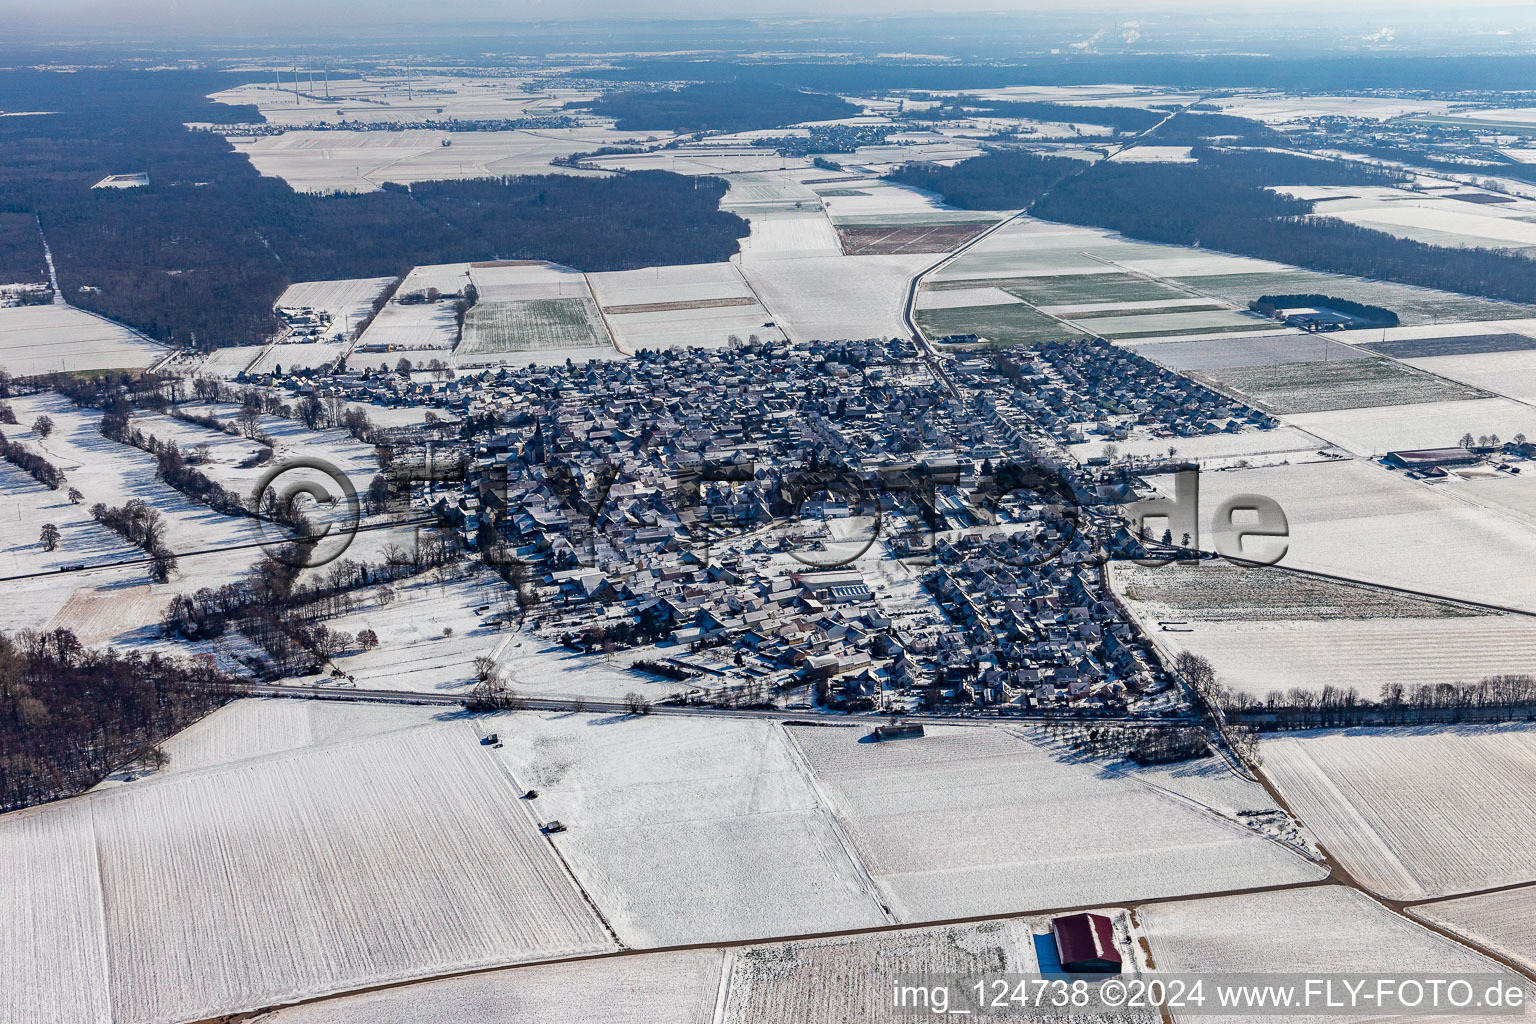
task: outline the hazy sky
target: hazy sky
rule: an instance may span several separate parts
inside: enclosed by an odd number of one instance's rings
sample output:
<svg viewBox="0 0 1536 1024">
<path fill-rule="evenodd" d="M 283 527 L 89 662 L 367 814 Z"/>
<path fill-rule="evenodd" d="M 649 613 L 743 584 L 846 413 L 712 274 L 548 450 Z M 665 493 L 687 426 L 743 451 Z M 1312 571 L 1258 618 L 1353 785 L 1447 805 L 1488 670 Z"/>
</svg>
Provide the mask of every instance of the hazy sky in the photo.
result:
<svg viewBox="0 0 1536 1024">
<path fill-rule="evenodd" d="M 1246 21 L 1272 22 L 1292 12 L 1310 19 L 1314 30 L 1320 15 L 1347 18 L 1352 32 L 1361 18 L 1380 20 L 1383 27 L 1428 22 L 1454 29 L 1458 20 L 1479 24 L 1477 31 L 1499 30 L 1502 18 L 1526 24 L 1533 20 L 1530 0 L 1477 0 L 1475 4 L 1449 7 L 1442 2 L 1387 0 L 1289 0 L 1283 3 L 1245 3 L 1226 0 L 1124 0 L 1105 4 L 1055 0 L 1003 3 L 991 0 L 742 0 L 724 5 L 717 0 L 437 0 L 52 0 L 0 0 L 0 14 L 11 29 L 25 29 L 31 37 L 92 38 L 136 26 L 147 36 L 213 33 L 226 37 L 247 29 L 259 29 L 262 35 L 311 36 L 316 29 L 333 29 L 344 35 L 367 37 L 383 27 L 420 23 L 429 27 L 431 36 L 441 36 L 463 22 L 567 21 L 658 18 L 723 19 L 849 16 L 938 15 L 956 11 L 1067 14 L 1089 22 L 1155 16 L 1167 22 L 1228 23 L 1239 28 Z"/>
</svg>

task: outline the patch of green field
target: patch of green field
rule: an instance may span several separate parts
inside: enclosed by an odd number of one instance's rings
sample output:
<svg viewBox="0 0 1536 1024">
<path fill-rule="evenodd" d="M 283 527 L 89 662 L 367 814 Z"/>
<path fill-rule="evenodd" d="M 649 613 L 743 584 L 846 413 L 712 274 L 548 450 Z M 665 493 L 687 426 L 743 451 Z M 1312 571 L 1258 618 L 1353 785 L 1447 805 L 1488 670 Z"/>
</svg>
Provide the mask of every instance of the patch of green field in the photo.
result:
<svg viewBox="0 0 1536 1024">
<path fill-rule="evenodd" d="M 1087 319 L 1099 320 L 1121 317 L 1178 314 L 1204 312 L 1231 311 L 1229 307 L 1214 303 L 1197 303 L 1189 305 L 1150 307 L 1092 309 L 1081 310 L 1070 315 L 1070 318 L 1079 321 Z"/>
<path fill-rule="evenodd" d="M 1049 306 L 1188 298 L 1187 294 L 1160 282 L 1118 272 L 1029 277 L 991 283 L 1036 306 Z"/>
<path fill-rule="evenodd" d="M 1394 310 L 1404 326 L 1488 320 L 1536 317 L 1536 307 L 1498 301 L 1431 289 L 1302 270 L 1289 270 L 1270 273 L 1231 274 L 1180 278 L 1177 283 L 1202 294 L 1243 306 L 1265 294 L 1324 294 Z"/>
<path fill-rule="evenodd" d="M 1206 333 L 1222 333 L 1240 331 L 1261 331 L 1275 328 L 1274 323 L 1249 313 L 1223 308 L 1213 310 L 1197 311 L 1178 310 L 1160 313 L 1137 313 L 1125 310 L 1121 315 L 1088 317 L 1076 315 L 1067 317 L 1086 329 L 1103 337 L 1114 339 L 1141 337 L 1176 336 Z"/>
<path fill-rule="evenodd" d="M 1489 397 L 1485 392 L 1443 379 L 1391 359 L 1368 358 L 1318 362 L 1296 362 L 1267 365 L 1210 369 L 1194 375 L 1280 415 L 1462 400 Z"/>
<path fill-rule="evenodd" d="M 1007 304 L 917 311 L 915 315 L 919 326 L 927 337 L 936 341 L 942 336 L 954 334 L 976 334 L 997 345 L 1029 345 L 1084 336 L 1083 332 L 1067 327 L 1055 319 L 1024 304 Z"/>
<path fill-rule="evenodd" d="M 607 347 L 611 342 L 596 305 L 589 297 L 578 297 L 482 303 L 471 308 L 466 315 L 463 338 L 456 351 L 462 355 L 572 348 Z"/>
<path fill-rule="evenodd" d="M 1109 340 L 1120 341 L 1155 338 L 1166 338 L 1260 332 L 1265 329 L 1263 324 L 1235 325 L 1197 328 L 1193 327 L 1158 330 L 1118 331 L 1096 331 L 1099 336 Z"/>
</svg>

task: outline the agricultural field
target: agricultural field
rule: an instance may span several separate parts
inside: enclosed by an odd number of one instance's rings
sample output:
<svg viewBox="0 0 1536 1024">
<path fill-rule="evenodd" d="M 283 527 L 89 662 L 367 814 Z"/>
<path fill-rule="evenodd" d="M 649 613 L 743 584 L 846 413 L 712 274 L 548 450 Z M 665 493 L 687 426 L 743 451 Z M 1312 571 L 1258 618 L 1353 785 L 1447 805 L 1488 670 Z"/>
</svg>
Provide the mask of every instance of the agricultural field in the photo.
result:
<svg viewBox="0 0 1536 1024">
<path fill-rule="evenodd" d="M 772 318 L 757 300 L 735 263 L 723 263 L 667 267 L 588 275 L 588 282 L 618 349 L 631 354 L 639 350 L 672 347 L 720 347 L 733 335 L 745 339 L 753 334 L 781 337 L 773 328 L 763 326 Z"/>
<path fill-rule="evenodd" d="M 1469 431 L 1475 437 L 1491 433 L 1507 440 L 1522 432 L 1536 438 L 1536 409 L 1504 398 L 1483 398 L 1307 413 L 1286 417 L 1291 423 L 1361 456 L 1379 456 L 1391 451 L 1453 446 Z"/>
<path fill-rule="evenodd" d="M 591 297 L 584 274 L 565 266 L 538 260 L 506 260 L 470 263 L 467 269 L 469 281 L 475 286 L 479 302 L 486 303 L 576 297 Z"/>
<path fill-rule="evenodd" d="M 311 193 L 361 193 L 377 190 L 386 183 L 409 184 L 422 181 L 473 179 L 522 174 L 551 174 L 594 175 L 602 172 L 550 164 L 553 159 L 613 144 L 634 135 L 601 128 L 554 128 L 531 131 L 484 131 L 447 133 L 429 129 L 407 128 L 391 131 L 295 130 L 264 137 L 228 136 L 235 152 L 245 155 L 261 175 L 283 179 L 295 191 Z"/>
<path fill-rule="evenodd" d="M 1437 355 L 1407 359 L 1408 364 L 1423 370 L 1528 404 L 1536 404 L 1536 342 L 1527 348 L 1492 352 Z"/>
<path fill-rule="evenodd" d="M 722 971 L 722 952 L 711 949 L 629 955 L 573 963 L 519 967 L 403 986 L 283 1009 L 264 1019 L 269 1024 L 430 1024 L 460 1021 L 481 1024 L 669 1024 L 713 1024 Z"/>
<path fill-rule="evenodd" d="M 1293 619 L 1253 619 L 1251 610 L 1241 609 L 1227 621 L 1196 618 L 1194 614 L 1168 614 L 1166 629 L 1158 624 L 1166 619 L 1137 609 L 1138 618 L 1151 630 L 1157 643 L 1173 657 L 1187 650 L 1208 658 L 1224 685 L 1261 700 L 1271 692 L 1298 689 L 1316 692 L 1326 685 L 1356 689 L 1364 698 L 1375 699 L 1385 684 L 1475 683 L 1493 675 L 1528 673 L 1536 643 L 1536 629 L 1528 619 L 1505 615 L 1446 617 L 1426 608 L 1427 617 L 1357 618 L 1319 618 L 1315 607 Z"/>
<path fill-rule="evenodd" d="M 1137 912 L 1148 934 L 1151 956 L 1159 971 L 1178 973 L 1236 973 L 1262 971 L 1280 974 L 1387 973 L 1409 976 L 1417 974 L 1493 974 L 1499 965 L 1380 906 L 1362 894 L 1341 886 L 1322 886 L 1289 891 L 1229 896 L 1147 906 Z M 1337 1015 L 1265 1015 L 1243 1014 L 1244 1021 L 1303 1021 L 1311 1024 L 1338 1019 Z M 1198 1014 L 1173 1011 L 1173 1020 L 1200 1020 Z"/>
<path fill-rule="evenodd" d="M 905 337 L 909 332 L 901 320 L 909 278 L 933 260 L 929 255 L 902 255 L 849 257 L 841 256 L 788 259 L 748 259 L 744 253 L 740 269 L 778 325 L 795 341 Z"/>
<path fill-rule="evenodd" d="M 1201 508 L 1213 510 L 1233 495 L 1258 493 L 1277 501 L 1289 522 L 1289 547 L 1281 565 L 1464 600 L 1536 610 L 1536 584 L 1508 571 L 1508 566 L 1536 558 L 1536 535 L 1527 526 L 1468 504 L 1438 488 L 1359 460 L 1334 460 L 1204 474 L 1201 481 Z M 1169 486 L 1167 476 L 1151 478 L 1160 491 Z"/>
<path fill-rule="evenodd" d="M 1081 313 L 1069 316 L 1071 323 L 1090 334 L 1112 340 L 1126 340 L 1148 337 L 1166 337 L 1264 331 L 1272 329 L 1273 323 L 1252 313 L 1216 307 L 1201 309 L 1172 308 L 1145 313 L 1125 310 L 1102 310 L 1092 315 Z"/>
<path fill-rule="evenodd" d="M 975 334 L 996 345 L 1030 345 L 1085 336 L 1085 331 L 1075 329 L 1021 301 L 1007 304 L 918 310 L 913 316 L 926 337 L 935 341 L 948 335 Z"/>
<path fill-rule="evenodd" d="M 1529 970 L 1536 970 L 1536 935 L 1531 928 L 1531 922 L 1536 915 L 1536 887 L 1526 887 L 1416 906 L 1409 911 L 1414 916 L 1449 929 L 1509 958 Z"/>
<path fill-rule="evenodd" d="M 821 792 L 898 920 L 920 920 L 1086 904 L 1316 879 L 1324 873 L 1315 863 L 1223 816 L 1143 781 L 1136 768 L 1108 774 L 1101 765 L 1068 760 L 1043 744 L 1002 728 L 931 726 L 922 742 L 860 743 L 841 729 L 795 728 L 790 732 Z M 1252 787 L 1254 807 L 1269 804 L 1261 789 Z"/>
<path fill-rule="evenodd" d="M 1319 451 L 1328 447 L 1327 442 L 1303 430 L 1286 426 L 1268 430 L 1247 430 L 1232 434 L 1224 433 L 1173 438 L 1137 437 L 1115 442 L 1092 440 L 1066 446 L 1068 451 L 1081 462 L 1103 455 L 1107 445 L 1113 444 L 1117 452 L 1116 460 L 1166 459 L 1171 448 L 1180 460 L 1196 463 L 1206 469 L 1232 467 L 1242 464 L 1253 466 L 1295 461 L 1315 461 Z"/>
<path fill-rule="evenodd" d="M 1283 735 L 1260 742 L 1264 770 L 1295 814 L 1311 828 L 1324 848 L 1361 883 L 1387 898 L 1410 900 L 1444 896 L 1531 881 L 1536 874 L 1529 853 L 1536 812 L 1527 796 L 1536 780 L 1536 733 L 1526 726 L 1447 726 L 1392 730 L 1360 729 Z"/>
<path fill-rule="evenodd" d="M 915 225 L 892 224 L 872 226 L 839 225 L 837 229 L 843 252 L 849 256 L 910 253 L 944 253 L 953 251 L 980 233 L 988 225 L 973 223 L 938 223 Z"/>
<path fill-rule="evenodd" d="M 570 353 L 606 350 L 612 356 L 613 350 L 599 310 L 589 296 L 535 299 L 501 302 L 479 302 L 466 316 L 463 339 L 455 351 L 456 360 L 462 364 L 478 357 L 520 353 L 536 353 L 546 359 L 557 357 L 561 362 Z"/>
<path fill-rule="evenodd" d="M 743 263 L 772 260 L 838 256 L 843 254 L 843 248 L 838 234 L 822 211 L 756 207 L 733 211 L 749 220 L 749 236 L 740 240 L 740 256 Z"/>
<path fill-rule="evenodd" d="M 765 1024 L 794 1021 L 798 1024 L 839 1024 L 844 1021 L 879 1022 L 908 1019 L 892 1011 L 890 985 L 897 976 L 948 975 L 963 977 L 1003 974 L 1031 974 L 1039 971 L 1028 921 L 1011 920 L 966 926 L 891 932 L 878 935 L 781 943 L 732 951 L 724 1024 Z"/>
<path fill-rule="evenodd" d="M 63 305 L 0 307 L 0 368 L 17 377 L 64 371 L 144 368 L 169 353 L 167 348 L 144 339 L 127 328 L 85 311 Z"/>
<path fill-rule="evenodd" d="M 822 805 L 781 725 L 766 721 L 530 713 L 499 716 L 494 722 L 503 746 L 499 753 L 518 786 L 540 791 L 533 809 L 543 819 L 558 819 L 568 827 L 552 841 L 620 939 L 631 945 L 666 945 L 873 926 L 888 922 L 868 877 L 842 841 L 838 824 Z M 857 730 L 828 729 L 852 745 Z"/>
<path fill-rule="evenodd" d="M 1118 560 L 1109 564 L 1114 590 L 1137 609 L 1142 620 L 1193 620 L 1208 622 L 1350 621 L 1376 619 L 1411 619 L 1480 617 L 1487 614 L 1462 605 L 1424 600 L 1368 587 L 1303 576 L 1275 568 L 1238 566 L 1218 560 L 1192 564 L 1142 565 Z"/>
<path fill-rule="evenodd" d="M 233 701 L 168 739 L 162 746 L 169 762 L 158 772 L 164 774 L 202 770 L 306 748 L 364 738 L 427 724 L 446 713 L 439 707 L 351 703 L 284 698 L 247 698 Z"/>
<path fill-rule="evenodd" d="M 1486 393 L 1419 371 L 1398 361 L 1379 358 L 1359 358 L 1336 361 L 1291 362 L 1262 366 L 1231 366 L 1205 370 L 1196 376 L 1256 406 L 1281 415 L 1462 401 L 1487 397 Z"/>
<path fill-rule="evenodd" d="M 985 285 L 976 287 L 935 288 L 923 288 L 916 294 L 916 311 L 931 311 L 1002 305 L 1022 304 L 1023 300 L 1001 288 Z"/>
<path fill-rule="evenodd" d="M 4 959 L 0 971 L 30 970 L 28 977 L 7 979 L 7 991 L 28 991 L 41 1020 L 80 1021 L 79 1006 L 96 1007 L 95 1019 L 136 1024 L 169 1024 L 459 969 L 602 951 L 613 946 L 471 728 L 455 723 L 136 782 L 15 814 L 0 819 L 0 847 L 51 864 L 50 882 L 27 871 L 4 875 L 6 935 L 29 935 L 32 949 Z M 57 870 L 60 865 L 79 865 L 73 876 Z"/>
<path fill-rule="evenodd" d="M 1367 353 L 1328 336 L 1287 330 L 1283 333 L 1270 333 L 1252 336 L 1145 342 L 1123 346 L 1170 369 L 1180 372 L 1218 370 L 1234 367 L 1270 366 L 1299 362 L 1331 362 L 1369 357 Z"/>
<path fill-rule="evenodd" d="M 291 284 L 274 303 L 275 308 L 309 307 L 329 313 L 332 319 L 331 325 L 317 340 L 332 338 L 350 338 L 351 332 L 371 311 L 373 302 L 395 279 L 390 277 L 308 282 Z"/>
<path fill-rule="evenodd" d="M 1449 330 L 1399 329 L 1387 331 L 1388 340 L 1364 343 L 1360 347 L 1380 354 L 1404 360 L 1413 360 L 1432 357 L 1470 356 L 1500 353 L 1511 353 L 1536 349 L 1536 338 L 1515 328 L 1521 327 L 1528 331 L 1533 327 L 1530 321 L 1511 321 L 1509 331 L 1496 331 L 1502 324 L 1473 324 L 1461 325 L 1468 333 L 1453 333 Z"/>
</svg>

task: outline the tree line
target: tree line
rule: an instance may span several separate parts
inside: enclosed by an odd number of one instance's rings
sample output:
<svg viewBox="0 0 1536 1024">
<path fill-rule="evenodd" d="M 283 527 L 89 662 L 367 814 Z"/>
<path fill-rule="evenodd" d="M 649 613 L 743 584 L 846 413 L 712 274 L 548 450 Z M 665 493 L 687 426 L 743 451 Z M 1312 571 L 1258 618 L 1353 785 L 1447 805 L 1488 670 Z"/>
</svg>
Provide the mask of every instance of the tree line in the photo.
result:
<svg viewBox="0 0 1536 1024">
<path fill-rule="evenodd" d="M 134 761 L 162 761 L 155 745 L 231 699 L 234 678 L 219 671 L 210 660 L 183 660 L 160 655 L 87 649 L 67 628 L 50 631 L 0 634 L 0 810 L 10 810 L 67 796 L 93 786 L 114 771 Z"/>
<path fill-rule="evenodd" d="M 63 472 L 45 458 L 33 452 L 22 444 L 7 440 L 3 432 L 0 432 L 0 457 L 26 472 L 39 483 L 55 491 L 66 482 Z"/>
<path fill-rule="evenodd" d="M 1044 156 L 1021 150 L 1009 150 L 969 159 L 948 167 L 932 163 L 906 163 L 885 175 L 890 180 L 941 194 L 947 203 L 964 209 L 1001 210 L 1024 208 L 1067 176 L 1083 170 L 1083 162 L 1072 158 Z"/>
</svg>

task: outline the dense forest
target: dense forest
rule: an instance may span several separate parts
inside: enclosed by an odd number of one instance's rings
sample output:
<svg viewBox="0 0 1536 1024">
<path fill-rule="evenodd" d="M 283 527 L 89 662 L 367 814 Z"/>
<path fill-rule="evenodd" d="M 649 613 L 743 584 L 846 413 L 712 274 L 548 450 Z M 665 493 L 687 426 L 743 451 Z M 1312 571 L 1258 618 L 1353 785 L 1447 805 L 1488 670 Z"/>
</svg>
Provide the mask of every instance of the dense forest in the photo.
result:
<svg viewBox="0 0 1536 1024">
<path fill-rule="evenodd" d="M 1536 261 L 1509 252 L 1432 246 L 1333 219 L 1307 217 L 1313 204 L 1268 191 L 1263 185 L 1380 184 L 1384 173 L 1362 165 L 1263 152 L 1232 154 L 1206 149 L 1195 164 L 1101 162 L 1085 173 L 1065 180 L 1033 205 L 1031 213 L 1044 219 L 1109 228 L 1141 240 L 1203 247 L 1331 272 L 1448 290 L 1515 302 L 1536 302 Z"/>
<path fill-rule="evenodd" d="M 692 85 L 674 89 L 617 91 L 606 93 L 589 103 L 572 104 L 615 119 L 619 130 L 657 130 L 683 132 L 712 131 L 737 132 L 856 116 L 860 109 L 836 96 L 807 92 L 785 85 L 766 86 L 726 82 L 708 85 Z"/>
<path fill-rule="evenodd" d="M 0 211 L 0 286 L 11 284 L 41 284 L 47 281 L 46 264 L 36 219 L 27 213 Z"/>
<path fill-rule="evenodd" d="M 43 633 L 0 634 L 0 812 L 81 792 L 132 760 L 154 763 L 159 755 L 154 745 L 229 700 L 231 679 L 206 665 L 161 657 L 86 649 L 70 631 L 61 629 Z"/>
<path fill-rule="evenodd" d="M 1000 210 L 1023 208 L 1064 178 L 1085 168 L 1083 161 L 1062 157 L 1047 157 L 1024 151 L 1012 150 L 969 159 L 948 167 L 930 163 L 907 163 L 886 175 L 890 180 L 942 194 L 948 204 L 965 209 Z"/>
<path fill-rule="evenodd" d="M 290 281 L 395 275 L 415 264 L 539 257 L 594 271 L 725 260 L 749 230 L 746 222 L 717 208 L 725 184 L 654 171 L 604 178 L 553 175 L 398 186 L 363 195 L 319 196 L 294 193 L 282 180 L 263 177 L 219 135 L 185 130 L 182 121 L 259 121 L 255 110 L 212 104 L 203 95 L 232 84 L 216 73 L 87 71 L 69 75 L 0 71 L 0 108 L 54 110 L 54 115 L 0 119 L 0 212 L 41 217 L 69 301 L 113 317 L 165 341 L 207 347 L 258 342 L 275 328 L 270 306 Z M 151 185 L 127 190 L 89 188 L 107 174 L 147 170 Z M 0 254 L 13 233 L 0 234 Z"/>
</svg>

